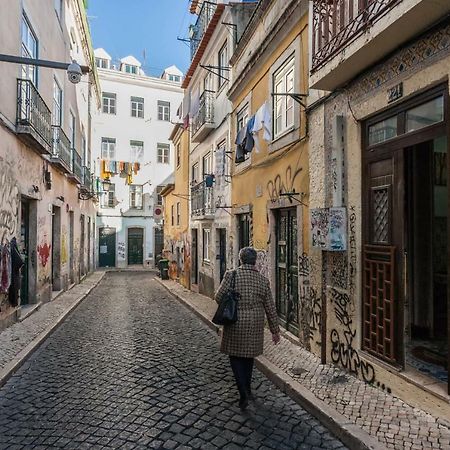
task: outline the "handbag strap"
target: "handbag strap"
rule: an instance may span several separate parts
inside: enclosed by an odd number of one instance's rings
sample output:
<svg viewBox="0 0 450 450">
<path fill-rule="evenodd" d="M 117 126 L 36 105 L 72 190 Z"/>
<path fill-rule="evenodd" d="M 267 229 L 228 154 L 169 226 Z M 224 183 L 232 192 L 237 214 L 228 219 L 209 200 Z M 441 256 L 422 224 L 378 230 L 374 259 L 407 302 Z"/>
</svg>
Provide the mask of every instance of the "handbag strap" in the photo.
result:
<svg viewBox="0 0 450 450">
<path fill-rule="evenodd" d="M 231 288 L 234 292 L 235 288 L 235 284 L 236 274 L 236 270 L 237 269 L 233 270 L 231 284 Z"/>
</svg>

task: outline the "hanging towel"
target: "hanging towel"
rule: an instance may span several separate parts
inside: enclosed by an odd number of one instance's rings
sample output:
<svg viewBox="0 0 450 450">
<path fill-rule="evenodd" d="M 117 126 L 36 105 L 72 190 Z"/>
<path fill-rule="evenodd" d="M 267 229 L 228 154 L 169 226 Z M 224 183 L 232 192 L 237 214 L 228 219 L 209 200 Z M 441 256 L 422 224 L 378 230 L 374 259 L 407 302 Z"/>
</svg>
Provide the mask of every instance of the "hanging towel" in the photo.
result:
<svg viewBox="0 0 450 450">
<path fill-rule="evenodd" d="M 252 131 L 254 135 L 261 130 L 265 131 L 264 132 L 263 137 L 266 141 L 272 141 L 272 114 L 269 103 L 267 100 L 258 110 L 255 115 L 255 119 Z"/>
<path fill-rule="evenodd" d="M 235 158 L 235 163 L 240 163 L 244 161 L 245 161 L 245 145 L 246 131 L 247 133 L 246 127 L 243 127 L 238 133 L 235 142 L 236 146 L 237 145 L 236 149 Z"/>
<path fill-rule="evenodd" d="M 254 116 L 250 117 L 247 123 L 246 130 L 245 152 L 245 153 L 249 153 L 253 150 L 254 144 L 254 140 L 252 132 L 255 120 L 255 116 L 253 115 Z"/>
</svg>

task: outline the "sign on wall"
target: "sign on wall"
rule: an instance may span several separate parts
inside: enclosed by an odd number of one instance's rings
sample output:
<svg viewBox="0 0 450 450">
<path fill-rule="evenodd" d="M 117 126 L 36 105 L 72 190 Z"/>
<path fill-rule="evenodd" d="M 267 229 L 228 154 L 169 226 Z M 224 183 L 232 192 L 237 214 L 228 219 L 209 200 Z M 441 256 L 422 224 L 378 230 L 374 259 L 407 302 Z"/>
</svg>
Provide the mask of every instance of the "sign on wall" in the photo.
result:
<svg viewBox="0 0 450 450">
<path fill-rule="evenodd" d="M 328 251 L 343 251 L 347 250 L 347 213 L 346 208 L 317 208 L 311 210 L 311 239 L 312 247 Z"/>
</svg>

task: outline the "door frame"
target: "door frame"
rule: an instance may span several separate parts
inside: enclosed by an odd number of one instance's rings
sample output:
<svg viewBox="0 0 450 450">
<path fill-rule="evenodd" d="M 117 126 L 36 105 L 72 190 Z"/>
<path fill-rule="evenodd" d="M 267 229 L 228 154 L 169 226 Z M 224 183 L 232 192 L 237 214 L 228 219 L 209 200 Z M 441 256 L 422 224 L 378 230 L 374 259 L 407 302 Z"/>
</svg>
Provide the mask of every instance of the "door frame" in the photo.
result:
<svg viewBox="0 0 450 450">
<path fill-rule="evenodd" d="M 145 256 L 144 248 L 145 246 L 145 227 L 141 226 L 128 226 L 127 229 L 126 233 L 127 237 L 126 241 L 127 243 L 127 253 L 126 257 L 127 265 L 137 265 L 141 264 L 142 265 L 144 264 Z M 140 230 L 142 233 L 142 263 L 130 264 L 130 247 L 129 243 L 130 235 L 130 230 Z"/>
<path fill-rule="evenodd" d="M 405 198 L 405 188 L 404 157 L 406 148 L 447 135 L 447 148 L 450 152 L 449 90 L 448 82 L 437 84 L 414 94 L 392 107 L 389 107 L 370 116 L 362 122 L 362 177 L 361 181 L 362 197 L 362 248 L 370 242 L 369 203 L 368 199 L 369 189 L 368 167 L 370 163 L 390 157 L 400 158 L 397 171 L 394 176 L 402 180 L 402 185 L 398 188 L 403 203 Z M 408 295 L 407 274 L 405 268 L 404 254 L 407 243 L 406 229 L 401 229 L 401 245 L 397 252 L 396 259 L 396 276 L 398 315 L 398 322 L 395 327 L 397 331 L 397 341 L 396 345 L 397 363 L 401 368 L 405 369 L 405 304 Z M 412 132 L 406 132 L 405 125 L 405 116 L 406 110 L 423 104 L 441 95 L 443 96 L 443 103 L 444 116 L 443 121 Z M 398 116 L 397 123 L 398 129 L 397 136 L 382 143 L 370 146 L 368 140 L 370 126 L 393 116 Z M 447 249 L 447 262 L 448 268 L 447 287 L 448 339 L 450 343 L 450 242 Z M 364 335 L 364 292 L 362 292 L 361 319 L 362 328 L 361 341 L 361 348 L 365 350 L 363 339 Z M 364 260 L 362 257 L 360 267 L 361 285 L 363 290 Z M 406 228 L 404 207 L 395 214 L 401 214 L 401 220 Z M 447 187 L 448 203 L 448 213 L 450 212 L 450 182 Z M 450 158 L 447 158 L 447 175 L 450 180 Z M 450 218 L 448 214 L 447 233 L 450 237 Z M 448 367 L 450 367 L 450 346 L 449 344 L 448 359 Z M 450 382 L 447 382 L 448 391 L 450 395 Z M 398 170 L 403 170 L 402 174 L 398 174 Z"/>
<path fill-rule="evenodd" d="M 104 225 L 106 226 L 100 226 L 98 230 L 98 265 L 100 268 L 103 267 L 116 267 L 117 263 L 117 229 L 114 227 L 108 226 Z M 105 229 L 111 230 L 111 233 L 108 233 L 108 235 L 114 235 L 114 243 L 112 255 L 114 264 L 111 266 L 107 266 L 101 265 L 101 256 L 100 252 L 101 240 L 102 237 L 101 232 L 104 228 Z"/>
</svg>

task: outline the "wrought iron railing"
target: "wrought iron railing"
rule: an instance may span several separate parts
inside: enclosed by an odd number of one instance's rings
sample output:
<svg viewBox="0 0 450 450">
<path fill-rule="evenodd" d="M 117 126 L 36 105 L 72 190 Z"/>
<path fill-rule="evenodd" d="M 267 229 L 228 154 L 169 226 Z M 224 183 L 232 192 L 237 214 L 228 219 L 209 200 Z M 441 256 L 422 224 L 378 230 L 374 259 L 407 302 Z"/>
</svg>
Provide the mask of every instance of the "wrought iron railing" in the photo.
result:
<svg viewBox="0 0 450 450">
<path fill-rule="evenodd" d="M 194 116 L 192 120 L 192 135 L 196 135 L 195 134 L 205 123 L 214 124 L 214 91 L 205 90 L 201 95 L 199 101 L 199 108 L 198 112 Z"/>
<path fill-rule="evenodd" d="M 17 125 L 29 126 L 50 146 L 52 142 L 51 117 L 51 112 L 31 80 L 23 79 L 17 79 Z"/>
<path fill-rule="evenodd" d="M 368 28 L 387 11 L 403 0 L 313 0 L 313 30 L 312 71 L 318 70 L 324 64 L 347 45 L 361 33 Z"/>
<path fill-rule="evenodd" d="M 217 5 L 215 1 L 203 1 L 203 3 L 195 25 L 191 25 L 190 30 L 190 37 L 191 59 L 193 59 L 197 51 L 198 47 L 209 24 L 213 16 L 216 9 Z"/>
<path fill-rule="evenodd" d="M 92 174 L 89 168 L 83 165 L 82 170 L 82 178 L 81 180 L 83 188 L 89 191 L 91 191 L 93 186 Z"/>
<path fill-rule="evenodd" d="M 52 155 L 53 159 L 57 159 L 58 161 L 63 163 L 66 168 L 70 170 L 72 165 L 71 148 L 71 144 L 69 139 L 60 126 L 52 126 L 53 130 L 52 147 Z"/>
<path fill-rule="evenodd" d="M 203 216 L 207 215 L 214 214 L 215 210 L 214 205 L 214 192 L 213 187 L 207 187 L 205 181 L 199 183 L 191 188 L 191 216 Z"/>
<path fill-rule="evenodd" d="M 74 148 L 72 148 L 72 166 L 71 168 L 72 172 L 75 176 L 81 183 L 82 180 L 83 173 L 82 164 L 82 158 Z"/>
</svg>

